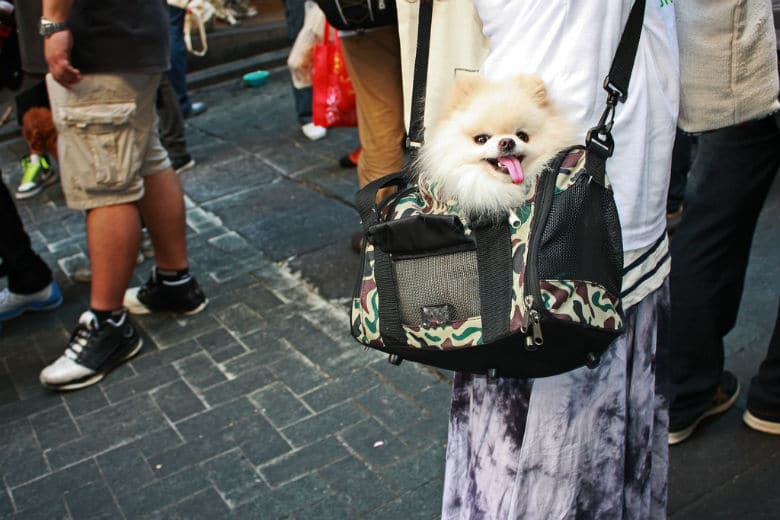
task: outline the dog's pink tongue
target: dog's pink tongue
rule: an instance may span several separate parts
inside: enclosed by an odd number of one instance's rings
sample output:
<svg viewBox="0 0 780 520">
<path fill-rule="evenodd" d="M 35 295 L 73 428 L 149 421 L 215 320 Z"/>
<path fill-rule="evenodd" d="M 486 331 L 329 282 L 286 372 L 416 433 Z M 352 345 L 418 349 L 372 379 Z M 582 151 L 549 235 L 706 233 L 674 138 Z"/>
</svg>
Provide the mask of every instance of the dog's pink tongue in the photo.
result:
<svg viewBox="0 0 780 520">
<path fill-rule="evenodd" d="M 524 180 L 524 172 L 521 164 L 517 157 L 511 156 L 498 157 L 497 160 L 501 165 L 507 169 L 512 180 L 516 184 L 522 183 Z"/>
</svg>

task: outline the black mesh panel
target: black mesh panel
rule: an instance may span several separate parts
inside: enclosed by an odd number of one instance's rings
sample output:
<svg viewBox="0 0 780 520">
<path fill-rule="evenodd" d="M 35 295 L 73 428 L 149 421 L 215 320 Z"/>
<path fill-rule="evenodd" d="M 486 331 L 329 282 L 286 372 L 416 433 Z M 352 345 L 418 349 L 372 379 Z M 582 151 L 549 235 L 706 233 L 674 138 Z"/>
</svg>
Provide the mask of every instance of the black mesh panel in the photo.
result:
<svg viewBox="0 0 780 520">
<path fill-rule="evenodd" d="M 622 268 L 622 242 L 616 207 L 610 191 L 594 183 L 588 183 L 588 175 L 582 175 L 576 183 L 568 189 L 555 195 L 540 246 L 538 267 L 539 279 L 585 280 L 598 283 L 614 295 L 620 295 Z M 607 262 L 602 261 L 606 254 Z"/>
</svg>

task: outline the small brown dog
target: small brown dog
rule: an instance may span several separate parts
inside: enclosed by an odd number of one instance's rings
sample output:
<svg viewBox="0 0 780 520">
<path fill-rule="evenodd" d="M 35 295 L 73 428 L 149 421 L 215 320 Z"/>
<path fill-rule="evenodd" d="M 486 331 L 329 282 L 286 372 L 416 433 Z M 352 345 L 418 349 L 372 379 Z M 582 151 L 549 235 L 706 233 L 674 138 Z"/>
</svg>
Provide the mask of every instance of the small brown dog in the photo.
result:
<svg viewBox="0 0 780 520">
<path fill-rule="evenodd" d="M 24 114 L 22 120 L 22 132 L 23 136 L 27 142 L 31 154 L 41 154 L 46 153 L 56 160 L 57 156 L 57 131 L 53 122 L 51 109 L 43 107 L 35 107 L 27 110 Z"/>
</svg>

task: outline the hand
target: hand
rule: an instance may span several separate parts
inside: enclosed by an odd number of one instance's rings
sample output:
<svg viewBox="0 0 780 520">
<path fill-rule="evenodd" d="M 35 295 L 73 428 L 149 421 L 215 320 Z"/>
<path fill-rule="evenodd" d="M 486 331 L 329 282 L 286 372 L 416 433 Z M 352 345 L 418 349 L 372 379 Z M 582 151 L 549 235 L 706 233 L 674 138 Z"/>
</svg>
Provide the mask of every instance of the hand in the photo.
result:
<svg viewBox="0 0 780 520">
<path fill-rule="evenodd" d="M 73 43 L 73 37 L 70 30 L 64 30 L 55 33 L 44 39 L 44 52 L 49 70 L 55 80 L 65 87 L 68 88 L 81 80 L 81 72 L 70 64 L 70 56 Z"/>
</svg>

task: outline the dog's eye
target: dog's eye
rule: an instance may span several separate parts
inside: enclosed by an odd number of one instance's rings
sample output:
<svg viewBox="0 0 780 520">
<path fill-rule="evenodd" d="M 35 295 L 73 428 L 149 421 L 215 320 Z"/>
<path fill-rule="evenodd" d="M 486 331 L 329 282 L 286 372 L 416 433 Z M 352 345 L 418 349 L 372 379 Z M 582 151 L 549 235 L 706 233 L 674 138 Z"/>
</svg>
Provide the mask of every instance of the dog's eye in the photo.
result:
<svg viewBox="0 0 780 520">
<path fill-rule="evenodd" d="M 528 134 L 522 131 L 518 131 L 516 134 L 516 135 L 520 140 L 524 142 L 528 142 L 530 138 Z"/>
<path fill-rule="evenodd" d="M 480 134 L 474 137 L 474 142 L 478 143 L 479 144 L 485 144 L 490 138 L 490 136 L 486 134 Z"/>
</svg>

